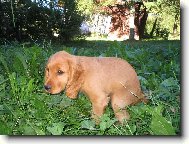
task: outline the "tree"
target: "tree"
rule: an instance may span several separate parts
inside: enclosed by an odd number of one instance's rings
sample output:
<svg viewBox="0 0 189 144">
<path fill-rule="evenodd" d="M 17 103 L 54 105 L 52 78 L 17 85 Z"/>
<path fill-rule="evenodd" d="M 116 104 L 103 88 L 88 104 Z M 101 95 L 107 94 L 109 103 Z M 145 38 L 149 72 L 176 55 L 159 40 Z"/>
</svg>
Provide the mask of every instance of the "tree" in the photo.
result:
<svg viewBox="0 0 189 144">
<path fill-rule="evenodd" d="M 75 36 L 79 35 L 80 33 L 80 26 L 83 20 L 83 18 L 80 14 L 77 8 L 77 5 L 75 0 L 62 0 L 61 3 L 62 1 L 63 10 L 62 17 L 60 21 L 60 38 L 61 38 L 66 41 L 70 40 Z"/>
<path fill-rule="evenodd" d="M 150 12 L 156 15 L 156 17 L 154 21 L 154 23 L 151 29 L 151 35 L 153 35 L 155 31 L 156 33 L 156 35 L 163 36 L 167 36 L 167 38 L 169 33 L 174 33 L 178 32 L 179 34 L 180 18 L 180 1 L 178 0 L 156 0 L 152 2 L 145 2 L 146 7 L 147 7 Z"/>
</svg>

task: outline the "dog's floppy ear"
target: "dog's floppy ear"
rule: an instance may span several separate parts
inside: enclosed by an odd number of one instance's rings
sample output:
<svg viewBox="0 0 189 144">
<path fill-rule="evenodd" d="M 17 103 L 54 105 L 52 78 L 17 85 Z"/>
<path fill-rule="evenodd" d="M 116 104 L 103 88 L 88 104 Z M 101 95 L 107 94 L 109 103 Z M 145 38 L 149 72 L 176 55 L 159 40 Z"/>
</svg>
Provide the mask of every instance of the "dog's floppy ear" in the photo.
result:
<svg viewBox="0 0 189 144">
<path fill-rule="evenodd" d="M 83 71 L 84 71 L 82 66 L 79 60 L 75 57 L 73 58 L 68 60 L 69 70 L 69 77 L 68 82 L 66 86 L 66 96 L 68 96 L 68 97 L 73 99 L 77 98 L 78 93 L 80 90 L 82 84 L 84 80 Z"/>
</svg>

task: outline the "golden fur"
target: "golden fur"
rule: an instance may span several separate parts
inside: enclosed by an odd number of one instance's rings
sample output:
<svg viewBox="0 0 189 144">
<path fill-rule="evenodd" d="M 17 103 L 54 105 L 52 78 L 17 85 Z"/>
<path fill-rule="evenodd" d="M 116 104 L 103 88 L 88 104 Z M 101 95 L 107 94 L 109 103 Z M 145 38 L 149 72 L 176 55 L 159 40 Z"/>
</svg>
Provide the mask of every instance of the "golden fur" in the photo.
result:
<svg viewBox="0 0 189 144">
<path fill-rule="evenodd" d="M 73 99 L 77 98 L 79 90 L 88 96 L 92 104 L 92 117 L 98 121 L 98 119 L 103 113 L 110 100 L 113 109 L 116 117 L 121 122 L 125 119 L 129 119 L 129 115 L 126 110 L 126 106 L 137 103 L 141 101 L 146 101 L 140 87 L 140 84 L 135 71 L 131 65 L 126 61 L 119 58 L 109 57 L 95 57 L 75 56 L 68 53 L 64 51 L 60 51 L 51 56 L 48 61 L 45 72 L 45 88 L 49 93 L 54 94 L 59 93 L 65 89 L 66 96 Z"/>
</svg>

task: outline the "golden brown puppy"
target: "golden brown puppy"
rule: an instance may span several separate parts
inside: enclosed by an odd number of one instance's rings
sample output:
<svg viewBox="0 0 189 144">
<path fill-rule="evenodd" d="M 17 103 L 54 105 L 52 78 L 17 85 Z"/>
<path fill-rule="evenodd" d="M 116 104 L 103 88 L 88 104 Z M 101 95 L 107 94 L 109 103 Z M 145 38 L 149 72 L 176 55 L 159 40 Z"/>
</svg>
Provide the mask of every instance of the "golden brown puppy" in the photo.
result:
<svg viewBox="0 0 189 144">
<path fill-rule="evenodd" d="M 146 101 L 140 87 L 140 84 L 135 71 L 131 65 L 126 61 L 119 58 L 109 57 L 105 58 L 99 57 L 95 57 L 75 56 L 68 53 L 64 51 L 60 51 L 51 56 L 48 61 L 45 72 L 45 86 L 46 91 L 52 94 L 55 94 L 59 93 L 65 89 L 67 97 L 74 99 L 77 98 L 78 92 L 80 91 L 86 94 L 89 98 L 92 104 L 92 117 L 97 120 L 103 113 L 110 100 L 111 100 L 111 104 L 114 111 L 115 115 L 120 122 L 123 122 L 124 119 L 129 119 L 129 115 L 126 110 L 126 106 L 137 103 L 141 101 Z"/>
</svg>

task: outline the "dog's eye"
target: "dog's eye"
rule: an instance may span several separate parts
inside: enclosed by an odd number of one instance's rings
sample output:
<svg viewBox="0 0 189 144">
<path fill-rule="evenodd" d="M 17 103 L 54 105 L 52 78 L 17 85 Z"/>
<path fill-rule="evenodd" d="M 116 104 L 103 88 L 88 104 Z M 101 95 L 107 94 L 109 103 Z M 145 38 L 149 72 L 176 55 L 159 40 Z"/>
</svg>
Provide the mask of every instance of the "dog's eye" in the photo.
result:
<svg viewBox="0 0 189 144">
<path fill-rule="evenodd" d="M 64 72 L 62 70 L 58 70 L 57 74 L 60 75 L 62 75 Z"/>
<path fill-rule="evenodd" d="M 45 67 L 46 71 L 50 72 L 49 71 L 49 68 L 46 67 L 46 69 Z"/>
</svg>

